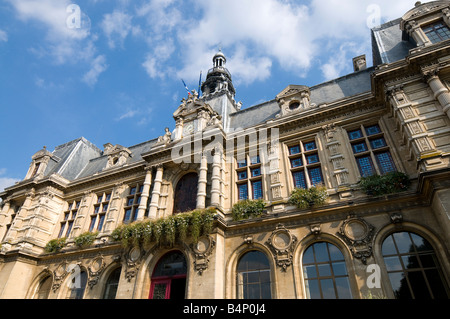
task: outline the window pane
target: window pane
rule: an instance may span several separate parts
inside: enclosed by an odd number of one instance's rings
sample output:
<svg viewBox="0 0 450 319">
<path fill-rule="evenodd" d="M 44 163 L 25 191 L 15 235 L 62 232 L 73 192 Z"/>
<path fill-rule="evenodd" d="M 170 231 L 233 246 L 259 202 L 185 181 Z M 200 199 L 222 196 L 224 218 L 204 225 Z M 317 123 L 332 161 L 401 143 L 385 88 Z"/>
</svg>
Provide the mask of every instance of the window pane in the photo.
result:
<svg viewBox="0 0 450 319">
<path fill-rule="evenodd" d="M 90 228 L 89 226 L 89 231 L 92 232 L 95 226 L 96 220 L 96 216 L 93 216 L 91 219 Z"/>
<path fill-rule="evenodd" d="M 243 200 L 248 199 L 248 185 L 246 184 L 240 184 L 242 185 L 238 185 L 239 200 Z"/>
<path fill-rule="evenodd" d="M 128 209 L 125 211 L 124 220 L 126 222 L 130 221 L 131 217 L 131 214 L 132 210 L 130 209 Z"/>
<path fill-rule="evenodd" d="M 305 266 L 303 267 L 304 275 L 305 279 L 316 278 L 317 278 L 317 274 L 316 267 L 315 265 L 308 265 L 310 266 Z"/>
<path fill-rule="evenodd" d="M 329 244 L 328 243 L 328 248 L 330 255 L 331 260 L 334 261 L 343 261 L 344 259 L 344 257 L 342 253 L 336 246 Z"/>
<path fill-rule="evenodd" d="M 336 294 L 334 288 L 333 280 L 331 279 L 321 279 L 320 282 L 321 289 L 322 291 L 323 299 L 336 299 Z"/>
<path fill-rule="evenodd" d="M 351 299 L 352 297 L 349 281 L 347 277 L 343 278 L 336 278 L 336 286 L 338 294 L 338 298 L 341 299 Z"/>
<path fill-rule="evenodd" d="M 331 269 L 330 264 L 326 263 L 327 264 L 319 264 L 318 266 L 319 276 L 322 277 L 326 277 L 331 276 Z"/>
<path fill-rule="evenodd" d="M 242 159 L 244 160 L 238 160 L 237 162 L 238 168 L 242 168 L 247 166 L 247 162 L 246 159 Z"/>
<path fill-rule="evenodd" d="M 318 154 L 312 154 L 314 155 L 310 155 L 306 157 L 307 163 L 310 164 L 318 163 L 319 162 L 319 158 Z"/>
<path fill-rule="evenodd" d="M 307 188 L 305 174 L 303 171 L 298 171 L 300 172 L 293 172 L 294 186 L 297 188 L 302 188 L 306 189 Z"/>
<path fill-rule="evenodd" d="M 381 174 L 385 174 L 387 173 L 397 171 L 390 153 L 388 152 L 382 152 L 384 153 L 379 153 L 375 154 L 379 167 Z"/>
<path fill-rule="evenodd" d="M 244 172 L 238 172 L 238 180 L 243 180 L 247 179 L 248 175 L 247 177 L 247 171 L 242 171 Z"/>
<path fill-rule="evenodd" d="M 394 257 L 385 257 L 384 259 L 387 271 L 397 271 L 402 270 L 402 266 L 400 262 L 400 259 L 396 256 L 392 256 Z"/>
<path fill-rule="evenodd" d="M 397 273 L 389 273 L 390 282 L 393 289 L 394 294 L 397 299 L 410 299 L 412 298 L 410 292 L 404 273 L 400 272 L 395 272 Z"/>
<path fill-rule="evenodd" d="M 318 280 L 307 280 L 305 284 L 305 285 L 307 296 L 310 299 L 321 299 L 320 291 L 318 283 Z"/>
<path fill-rule="evenodd" d="M 311 183 L 313 186 L 324 183 L 323 182 L 323 179 L 320 167 L 311 169 L 308 170 Z"/>
<path fill-rule="evenodd" d="M 387 145 L 384 138 L 380 138 L 372 140 L 370 142 L 372 148 L 375 149 L 387 146 Z"/>
<path fill-rule="evenodd" d="M 414 296 L 415 299 L 430 299 L 431 297 L 423 275 L 421 271 L 411 271 L 413 272 L 408 272 L 408 277 Z"/>
<path fill-rule="evenodd" d="M 102 229 L 105 218 L 105 215 L 101 215 L 100 217 L 99 224 L 97 228 L 100 232 Z"/>
<path fill-rule="evenodd" d="M 256 181 L 252 182 L 252 187 L 253 199 L 262 199 L 263 196 L 262 191 L 262 181 L 258 180 L 260 181 Z"/>
<path fill-rule="evenodd" d="M 335 262 L 332 264 L 334 276 L 346 276 L 347 274 L 347 272 L 345 262 Z"/>
<path fill-rule="evenodd" d="M 134 187 L 130 189 L 130 195 L 134 195 L 136 192 L 136 187 Z"/>
<path fill-rule="evenodd" d="M 256 177 L 261 176 L 261 169 L 259 168 L 254 168 L 256 169 L 252 169 L 251 172 L 252 177 Z"/>
<path fill-rule="evenodd" d="M 353 151 L 355 154 L 367 151 L 368 150 L 367 146 L 365 142 L 361 142 L 363 143 L 352 144 L 352 147 Z"/>
<path fill-rule="evenodd" d="M 366 127 L 366 133 L 368 136 L 376 134 L 381 133 L 381 130 L 379 126 L 378 125 L 374 125 L 372 126 Z"/>
<path fill-rule="evenodd" d="M 302 159 L 300 158 L 294 158 L 296 159 L 291 159 L 291 167 L 294 168 L 303 166 Z"/>
<path fill-rule="evenodd" d="M 393 236 L 395 240 L 396 245 L 400 254 L 414 252 L 414 248 L 410 238 L 409 233 L 405 232 L 400 232 L 402 233 L 394 233 Z"/>
<path fill-rule="evenodd" d="M 360 171 L 361 176 L 366 177 L 371 176 L 375 174 L 375 170 L 371 159 L 370 156 L 362 156 L 364 157 L 360 157 L 356 158 L 357 163 Z"/>
<path fill-rule="evenodd" d="M 308 142 L 310 143 L 305 143 L 304 146 L 305 151 L 309 151 L 317 149 L 317 147 L 315 142 Z"/>
<path fill-rule="evenodd" d="M 259 154 L 258 156 L 252 157 L 251 160 L 251 164 L 253 165 L 258 164 L 260 163 L 260 159 Z"/>
<path fill-rule="evenodd" d="M 359 129 L 357 130 L 356 130 L 348 132 L 349 139 L 352 140 L 363 137 L 362 131 Z"/>
<path fill-rule="evenodd" d="M 314 245 L 314 250 L 316 261 L 316 262 L 320 263 L 321 262 L 325 262 L 329 261 L 329 259 L 327 247 L 327 243 L 323 242 L 315 244 Z"/>
<path fill-rule="evenodd" d="M 293 155 L 301 153 L 300 152 L 300 146 L 296 145 L 298 146 L 295 146 L 289 147 L 289 155 Z"/>
<path fill-rule="evenodd" d="M 390 236 L 386 238 L 386 239 L 383 243 L 382 252 L 383 256 L 392 255 L 397 253 L 393 240 L 392 236 Z"/>
</svg>

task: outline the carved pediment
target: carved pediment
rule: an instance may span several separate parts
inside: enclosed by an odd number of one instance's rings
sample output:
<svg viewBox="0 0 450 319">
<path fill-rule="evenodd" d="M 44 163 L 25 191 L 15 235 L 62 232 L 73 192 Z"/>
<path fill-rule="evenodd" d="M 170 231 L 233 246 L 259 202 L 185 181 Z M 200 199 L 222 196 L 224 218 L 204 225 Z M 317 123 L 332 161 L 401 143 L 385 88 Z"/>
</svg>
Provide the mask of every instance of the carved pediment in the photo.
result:
<svg viewBox="0 0 450 319">
<path fill-rule="evenodd" d="M 301 85 L 290 85 L 275 97 L 280 107 L 281 111 L 281 116 L 294 112 L 296 112 L 307 109 L 311 107 L 310 100 L 310 91 L 309 87 Z"/>
<path fill-rule="evenodd" d="M 430 14 L 432 14 L 450 7 L 448 1 L 435 1 L 423 4 L 418 0 L 415 7 L 404 14 L 401 21 L 400 26 L 402 30 L 406 30 L 407 23 L 411 26 L 417 25 L 418 22 L 414 21 Z"/>
<path fill-rule="evenodd" d="M 113 145 L 109 143 L 108 143 L 104 145 L 104 149 L 103 154 L 108 156 L 108 160 L 107 165 L 105 169 L 107 169 L 113 167 L 124 165 L 127 161 L 128 158 L 132 156 L 132 152 L 127 148 L 120 145 Z"/>
</svg>

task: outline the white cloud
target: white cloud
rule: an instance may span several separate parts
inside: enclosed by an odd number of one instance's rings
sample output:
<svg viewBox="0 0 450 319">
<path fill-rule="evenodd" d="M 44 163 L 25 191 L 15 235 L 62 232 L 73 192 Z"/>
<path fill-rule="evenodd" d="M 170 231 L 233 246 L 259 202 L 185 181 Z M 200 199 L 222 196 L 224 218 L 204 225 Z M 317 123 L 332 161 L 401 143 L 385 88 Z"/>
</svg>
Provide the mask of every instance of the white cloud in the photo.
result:
<svg viewBox="0 0 450 319">
<path fill-rule="evenodd" d="M 207 70 L 212 66 L 211 58 L 221 45 L 228 59 L 228 67 L 236 81 L 247 84 L 270 77 L 272 66 L 276 63 L 284 69 L 296 74 L 300 77 L 305 76 L 312 66 L 322 67 L 327 77 L 352 71 L 352 58 L 357 55 L 366 54 L 370 60 L 371 54 L 369 20 L 384 22 L 401 17 L 407 11 L 414 7 L 415 0 L 390 1 L 386 0 L 312 0 L 308 2 L 289 0 L 238 0 L 220 1 L 198 0 L 185 5 L 192 14 L 185 14 L 182 19 L 178 19 L 182 8 L 174 6 L 175 0 L 150 0 L 137 11 L 138 16 L 147 18 L 148 27 L 147 38 L 150 46 L 160 45 L 160 41 L 169 39 L 182 49 L 181 57 L 183 64 L 176 75 L 190 81 L 196 80 L 199 70 Z M 163 57 L 150 53 L 143 65 L 152 78 L 161 73 L 162 65 L 168 60 L 167 55 Z M 352 43 L 359 43 L 351 50 L 341 48 Z M 373 20 L 374 14 L 379 12 L 380 16 Z M 321 62 L 325 55 L 326 60 Z"/>
<path fill-rule="evenodd" d="M 7 42 L 8 40 L 8 35 L 5 31 L 1 30 L 0 31 L 0 42 Z"/>
<path fill-rule="evenodd" d="M 38 1 L 30 0 L 7 0 L 17 12 L 19 18 L 25 22 L 33 21 L 38 23 L 45 28 L 45 39 L 39 47 L 35 47 L 29 48 L 29 51 L 35 53 L 39 58 L 50 57 L 52 62 L 58 65 L 71 64 L 85 64 L 90 66 L 90 70 L 82 77 L 82 81 L 92 86 L 96 83 L 99 75 L 107 69 L 105 55 L 98 55 L 95 43 L 97 36 L 90 33 L 91 23 L 90 19 L 83 11 L 83 7 L 77 7 L 80 9 L 79 16 L 77 11 L 73 11 L 71 7 L 72 1 L 68 0 L 42 0 Z M 80 21 L 80 25 L 72 24 L 73 21 Z M 74 20 L 70 18 L 77 17 Z"/>
<path fill-rule="evenodd" d="M 92 86 L 96 84 L 101 73 L 103 73 L 109 67 L 106 63 L 106 59 L 104 55 L 99 55 L 92 61 L 90 70 L 85 74 L 83 78 L 83 82 L 84 82 L 90 86 Z"/>
<path fill-rule="evenodd" d="M 126 13 L 121 11 L 116 10 L 110 14 L 105 14 L 101 23 L 101 27 L 108 38 L 108 44 L 110 48 L 115 48 L 117 42 L 122 46 L 125 39 L 132 30 L 132 16 Z"/>
<path fill-rule="evenodd" d="M 12 186 L 17 182 L 20 180 L 18 179 L 9 177 L 5 177 L 2 175 L 5 175 L 7 171 L 5 168 L 0 168 L 0 192 L 3 192 L 5 188 Z"/>
</svg>

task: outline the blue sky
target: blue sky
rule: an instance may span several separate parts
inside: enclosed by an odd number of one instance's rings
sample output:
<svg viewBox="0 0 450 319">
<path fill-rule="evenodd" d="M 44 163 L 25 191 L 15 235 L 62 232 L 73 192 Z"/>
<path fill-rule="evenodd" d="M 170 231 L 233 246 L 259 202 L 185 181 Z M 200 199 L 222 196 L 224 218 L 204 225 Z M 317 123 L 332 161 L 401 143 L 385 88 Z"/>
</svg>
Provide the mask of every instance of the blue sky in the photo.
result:
<svg viewBox="0 0 450 319">
<path fill-rule="evenodd" d="M 3 151 L 0 161 L 0 190 L 24 178 L 31 161 L 31 156 L 45 146 L 51 151 L 57 146 L 83 136 L 101 149 L 107 143 L 131 146 L 161 136 L 166 126 L 173 130 L 175 125 L 172 115 L 187 94 L 180 79 L 184 79 L 190 89 L 197 89 L 200 70 L 204 76 L 212 65 L 212 57 L 220 47 L 228 59 L 227 67 L 233 76 L 237 101 L 243 101 L 243 109 L 272 99 L 290 83 L 312 86 L 352 72 L 352 58 L 365 53 L 371 67 L 370 27 L 398 18 L 414 6 L 415 0 L 392 1 L 388 0 L 311 0 L 307 1 L 281 0 L 198 0 L 194 1 L 158 0 L 0 0 L 0 146 Z M 75 25 L 69 18 L 77 13 L 68 9 L 72 3 L 80 9 L 81 25 Z"/>
</svg>

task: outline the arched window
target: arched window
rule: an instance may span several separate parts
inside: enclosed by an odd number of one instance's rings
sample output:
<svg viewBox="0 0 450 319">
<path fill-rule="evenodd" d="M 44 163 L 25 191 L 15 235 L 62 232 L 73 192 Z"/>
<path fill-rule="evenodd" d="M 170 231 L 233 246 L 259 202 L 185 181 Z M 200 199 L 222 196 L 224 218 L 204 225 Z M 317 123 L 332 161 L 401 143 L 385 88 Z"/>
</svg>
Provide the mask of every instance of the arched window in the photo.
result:
<svg viewBox="0 0 450 319">
<path fill-rule="evenodd" d="M 186 288 L 187 263 L 183 253 L 178 251 L 169 253 L 162 257 L 158 263 L 154 271 L 151 280 L 152 282 L 149 299 L 167 299 L 180 300 L 185 298 Z"/>
<path fill-rule="evenodd" d="M 199 174 L 193 173 L 188 173 L 181 178 L 177 184 L 175 189 L 173 214 L 176 214 L 190 211 L 195 209 L 197 204 L 198 175 Z"/>
<path fill-rule="evenodd" d="M 75 274 L 71 280 L 71 289 L 69 299 L 83 299 L 84 294 L 87 282 L 87 272 L 83 270 L 78 274 Z"/>
<path fill-rule="evenodd" d="M 52 278 L 53 277 L 49 276 L 41 280 L 39 284 L 39 288 L 37 293 L 35 297 L 35 299 L 48 299 L 49 294 L 51 289 L 52 283 Z"/>
<path fill-rule="evenodd" d="M 310 246 L 305 252 L 303 256 L 303 271 L 305 283 L 306 294 L 309 299 L 348 299 L 352 298 L 348 275 L 344 257 L 341 251 L 335 246 L 326 242 L 319 242 Z"/>
<path fill-rule="evenodd" d="M 241 257 L 238 263 L 237 270 L 237 294 L 239 299 L 271 299 L 271 277 L 269 260 L 267 258 L 265 254 L 259 251 L 250 251 Z"/>
<path fill-rule="evenodd" d="M 408 232 L 400 232 L 392 234 L 385 239 L 382 246 L 382 252 L 384 260 L 394 294 L 397 299 L 428 299 L 449 298 L 448 287 L 441 273 L 438 259 L 432 246 L 427 240 L 416 234 Z"/>
<path fill-rule="evenodd" d="M 120 278 L 121 270 L 120 266 L 114 270 L 109 276 L 106 283 L 103 299 L 115 299 Z"/>
</svg>

